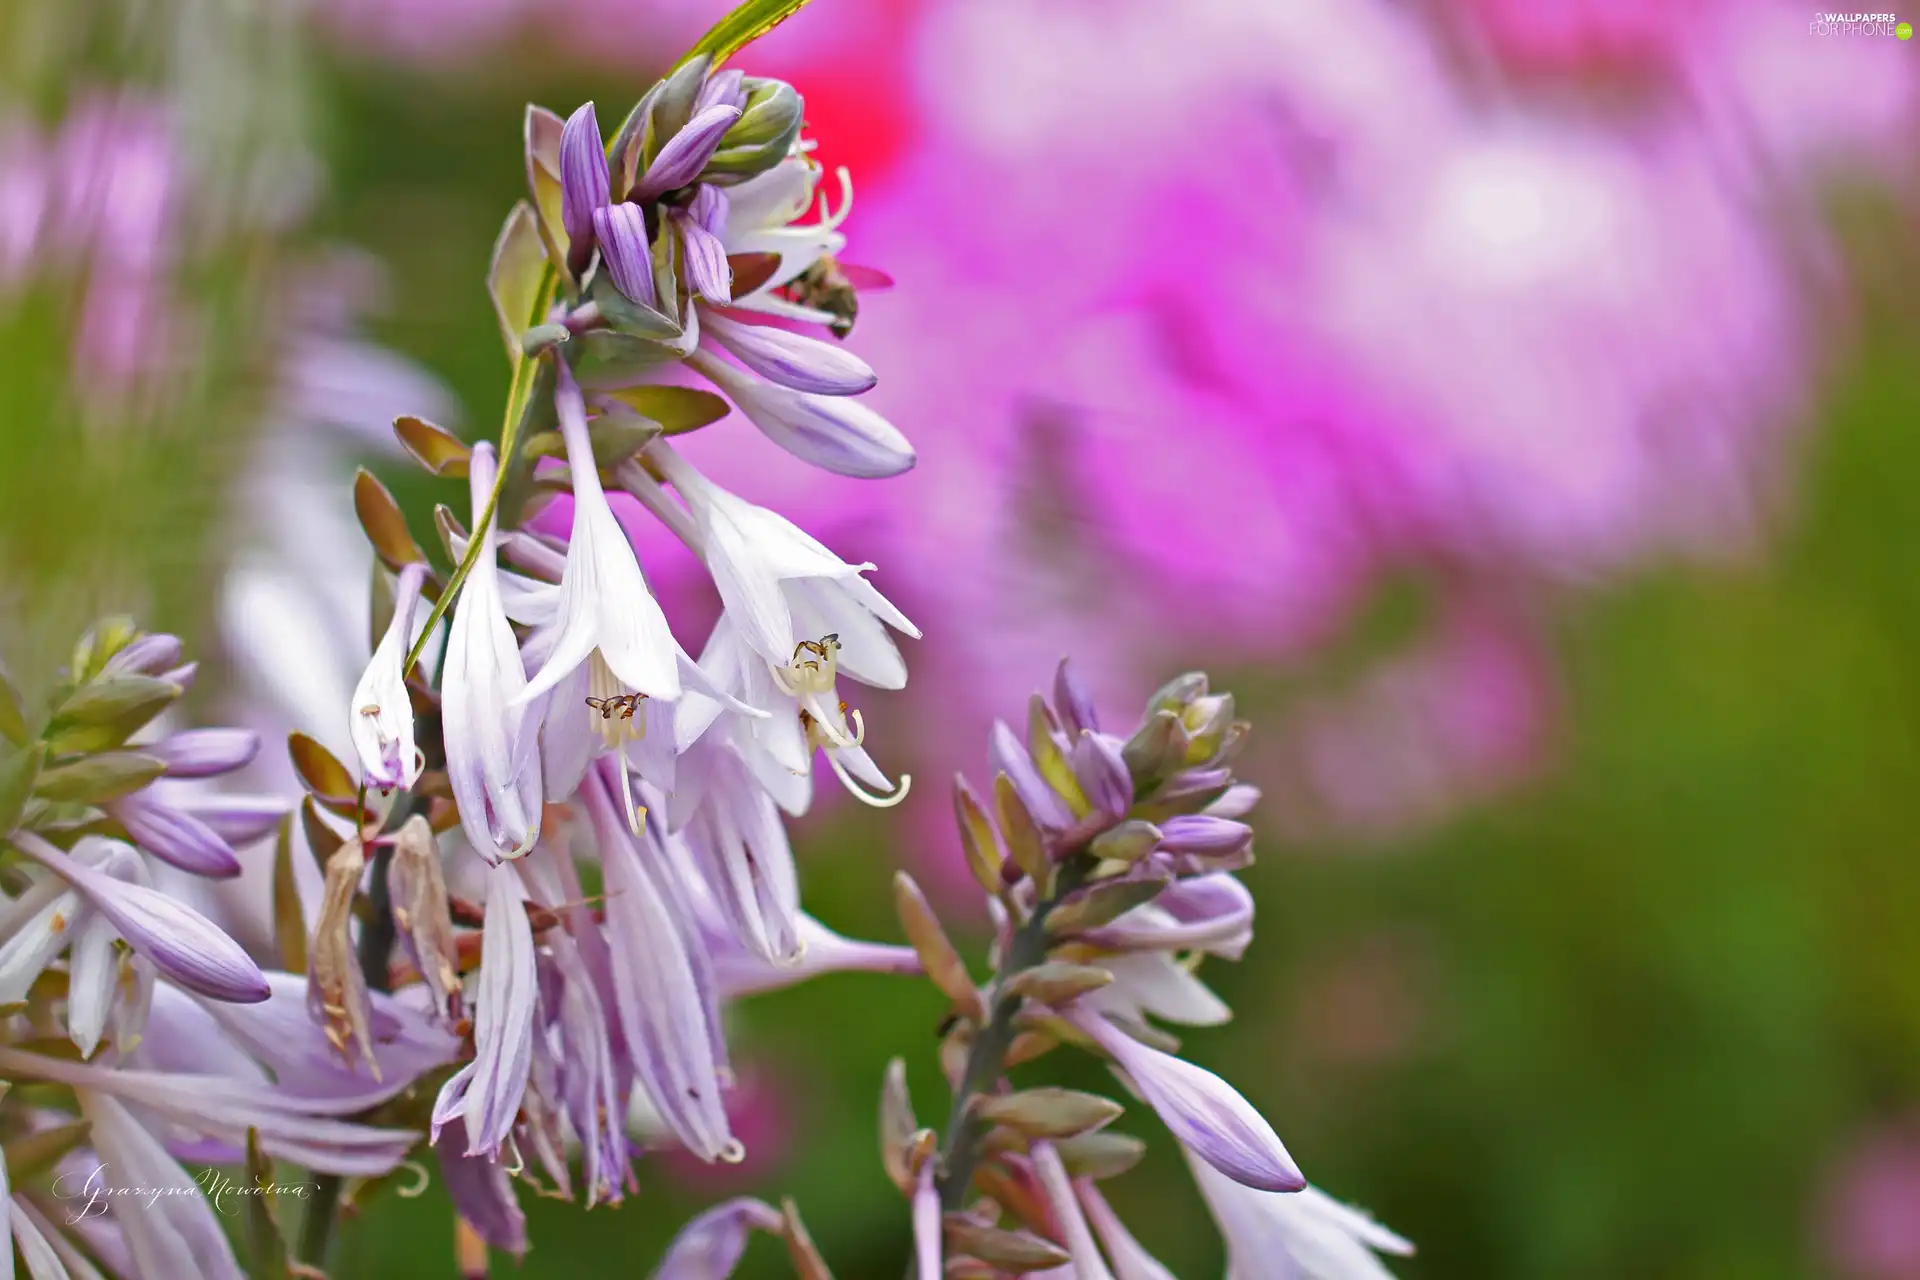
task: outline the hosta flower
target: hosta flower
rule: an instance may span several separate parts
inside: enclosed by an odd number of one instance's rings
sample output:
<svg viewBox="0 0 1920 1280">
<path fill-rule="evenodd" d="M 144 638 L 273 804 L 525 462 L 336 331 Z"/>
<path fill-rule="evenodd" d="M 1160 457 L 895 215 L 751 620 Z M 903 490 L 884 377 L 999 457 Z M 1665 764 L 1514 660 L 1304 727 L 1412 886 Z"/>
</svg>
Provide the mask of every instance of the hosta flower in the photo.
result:
<svg viewBox="0 0 1920 1280">
<path fill-rule="evenodd" d="M 31 832 L 15 832 L 14 844 L 78 891 L 90 908 L 104 915 L 133 950 L 151 961 L 162 974 L 186 988 L 219 1000 L 265 1001 L 270 992 L 260 969 L 230 937 L 202 915 L 145 884 L 144 868 L 119 856 L 118 850 L 133 851 L 100 838 L 84 839 L 73 854 L 65 853 Z M 128 879 L 90 865 L 82 853 L 97 858 L 112 858 Z"/>
<path fill-rule="evenodd" d="M 351 709 L 350 732 L 367 784 L 385 790 L 412 786 L 424 768 L 424 759 L 416 743 L 412 705 L 406 688 L 404 665 L 413 637 L 413 616 L 425 580 L 426 566 L 412 563 L 400 571 L 392 619 L 356 688 Z"/>
<path fill-rule="evenodd" d="M 653 1274 L 653 1280 L 729 1280 L 744 1251 L 751 1230 L 780 1234 L 783 1221 L 779 1212 L 763 1202 L 749 1198 L 739 1198 L 718 1204 L 689 1221 L 676 1236 Z"/>
<path fill-rule="evenodd" d="M 1138 1042 L 1097 1013 L 1084 1011 L 1073 1014 L 1073 1022 L 1113 1058 L 1186 1149 L 1240 1184 L 1275 1192 L 1296 1191 L 1306 1183 L 1273 1129 L 1241 1095 L 1214 1073 Z"/>
<path fill-rule="evenodd" d="M 712 687 L 672 635 L 660 606 L 651 594 L 631 546 L 606 499 L 588 437 L 584 399 L 564 364 L 558 366 L 555 400 L 574 485 L 574 519 L 554 621 L 528 642 L 529 657 L 540 662 L 540 670 L 512 702 L 518 707 L 552 691 L 591 661 L 592 692 L 578 705 L 549 706 L 545 719 L 561 734 L 579 734 L 581 724 L 597 726 L 615 747 L 640 734 L 645 726 L 640 699 L 671 702 L 680 698 L 683 682 L 711 696 L 730 700 Z M 621 780 L 630 820 L 637 828 L 638 820 L 623 771 Z"/>
<path fill-rule="evenodd" d="M 1227 1243 L 1229 1280 L 1263 1280 L 1281 1266 L 1285 1273 L 1306 1280 L 1390 1280 L 1391 1274 L 1376 1254 L 1412 1255 L 1415 1246 L 1360 1211 L 1335 1200 L 1311 1185 L 1285 1195 L 1256 1189 L 1227 1177 L 1188 1149 L 1188 1163 Z"/>
<path fill-rule="evenodd" d="M 497 531 L 490 521 L 481 533 L 479 550 L 453 614 L 442 675 L 442 725 L 449 780 L 468 840 L 485 858 L 521 856 L 539 834 L 542 798 L 539 760 L 525 705 L 517 700 L 528 686 L 519 647 L 502 602 L 496 558 Z M 497 473 L 493 449 L 485 443 L 476 446 L 468 466 L 472 517 L 478 529 Z"/>
<path fill-rule="evenodd" d="M 731 1132 L 720 1091 L 729 1060 L 719 1020 L 719 992 L 694 910 L 677 868 L 656 845 L 656 820 L 651 816 L 637 839 L 618 818 L 614 793 L 619 784 L 607 776 L 613 762 L 601 761 L 581 793 L 601 858 L 606 894 L 606 929 L 615 1011 L 634 1070 L 657 1111 L 684 1146 L 700 1159 L 738 1161 L 744 1152 Z"/>
<path fill-rule="evenodd" d="M 468 1134 L 467 1155 L 496 1156 L 516 1121 L 531 1062 L 537 992 L 534 942 L 517 873 L 509 863 L 496 863 L 488 868 L 482 955 L 474 1006 L 475 1058 L 444 1084 L 432 1110 L 435 1136 L 455 1117 L 461 1117 Z"/>
</svg>

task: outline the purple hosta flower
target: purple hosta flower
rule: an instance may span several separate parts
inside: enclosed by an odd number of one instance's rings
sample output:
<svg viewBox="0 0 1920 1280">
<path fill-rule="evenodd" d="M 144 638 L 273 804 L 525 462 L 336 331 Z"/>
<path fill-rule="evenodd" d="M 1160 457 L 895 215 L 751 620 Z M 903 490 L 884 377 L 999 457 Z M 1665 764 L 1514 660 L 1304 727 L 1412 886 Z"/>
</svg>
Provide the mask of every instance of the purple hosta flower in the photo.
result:
<svg viewBox="0 0 1920 1280">
<path fill-rule="evenodd" d="M 1172 1273 L 1148 1252 L 1130 1233 L 1090 1178 L 1079 1178 L 1074 1181 L 1073 1187 L 1088 1221 L 1096 1232 L 1109 1260 L 1116 1280 L 1176 1280 Z"/>
<path fill-rule="evenodd" d="M 98 1158 L 96 1167 L 68 1180 L 87 1188 L 97 1177 L 104 1203 L 122 1232 L 133 1273 L 143 1277 L 192 1276 L 213 1280 L 246 1280 L 208 1197 L 148 1128 L 117 1098 L 104 1090 L 75 1089 L 82 1115 L 90 1124 L 89 1141 Z"/>
<path fill-rule="evenodd" d="M 1140 1043 L 1091 1009 L 1072 1012 L 1072 1021 L 1106 1051 L 1186 1148 L 1236 1181 L 1268 1191 L 1296 1191 L 1306 1183 L 1273 1129 L 1241 1095 L 1213 1072 Z"/>
<path fill-rule="evenodd" d="M 697 109 L 688 123 L 664 143 L 647 169 L 639 178 L 628 199 L 637 204 L 645 204 L 694 183 L 729 129 L 740 117 L 742 108 L 730 102 L 714 101 Z"/>
<path fill-rule="evenodd" d="M 510 864 L 500 863 L 488 867 L 482 955 L 475 1006 L 475 1058 L 444 1084 L 432 1112 L 435 1135 L 455 1116 L 464 1117 L 468 1133 L 467 1153 L 495 1158 L 513 1126 L 526 1086 L 531 1057 L 537 994 L 534 942 L 518 877 Z"/>
<path fill-rule="evenodd" d="M 644 212 L 638 205 L 623 203 L 596 209 L 592 215 L 592 223 L 600 250 L 602 263 L 619 292 L 632 301 L 651 308 L 657 306 L 657 292 L 654 280 L 652 251 L 648 237 Z"/>
<path fill-rule="evenodd" d="M 562 192 L 562 223 L 569 241 L 569 266 L 577 277 L 584 272 L 595 244 L 596 213 L 610 204 L 610 181 L 608 164 L 593 102 L 588 102 L 577 109 L 564 125 L 560 143 L 560 157 Z"/>
<path fill-rule="evenodd" d="M 463 1116 L 451 1116 L 433 1140 L 447 1194 L 460 1215 L 490 1247 L 500 1249 L 521 1258 L 528 1249 L 526 1221 L 514 1191 L 512 1175 L 504 1162 L 469 1154 L 472 1145 Z"/>
<path fill-rule="evenodd" d="M 83 1058 L 91 1058 L 111 1024 L 113 1045 L 123 1054 L 138 1043 L 147 1025 L 157 972 L 152 962 L 125 949 L 113 922 L 101 913 L 91 912 L 74 932 L 69 959 L 68 1031 Z M 122 848 L 119 873 L 124 880 L 138 874 L 138 855 Z M 103 864 L 106 874 L 116 874 L 116 868 Z"/>
<path fill-rule="evenodd" d="M 555 930 L 549 946 L 557 988 L 555 1024 L 561 1064 L 560 1094 L 566 1113 L 580 1144 L 588 1208 L 602 1201 L 617 1204 L 632 1187 L 631 1152 L 623 1122 L 625 1116 L 623 1074 L 617 1069 L 611 1035 L 615 1020 L 575 941 L 562 930 Z"/>
<path fill-rule="evenodd" d="M 0 1049 L 0 1068 L 11 1078 L 33 1078 L 119 1099 L 166 1123 L 168 1140 L 190 1146 L 197 1140 L 208 1140 L 223 1151 L 245 1150 L 248 1129 L 257 1130 L 264 1152 L 318 1170 L 352 1176 L 378 1177 L 397 1166 L 419 1135 L 409 1131 L 376 1128 L 340 1118 L 365 1109 L 361 1097 L 327 1099 L 294 1095 L 277 1085 L 219 1075 L 183 1074 L 98 1066 L 4 1047 Z"/>
<path fill-rule="evenodd" d="M 60 850 L 32 832 L 20 831 L 12 836 L 15 846 L 53 871 L 86 898 L 88 906 L 106 916 L 134 950 L 151 961 L 164 976 L 186 988 L 213 998 L 234 1001 L 258 1001 L 267 999 L 270 991 L 260 969 L 230 937 L 199 913 L 146 885 L 144 865 L 126 863 L 116 850 L 134 854 L 129 846 L 95 837 L 83 839 L 72 854 Z M 89 864 L 88 859 L 112 859 L 130 878 L 125 880 Z"/>
<path fill-rule="evenodd" d="M 727 251 L 721 237 L 725 227 L 727 198 L 722 190 L 710 184 L 702 184 L 686 207 L 669 212 L 669 221 L 680 237 L 682 263 L 688 289 L 713 305 L 724 306 L 731 302 L 731 269 L 727 260 Z"/>
<path fill-rule="evenodd" d="M 825 973 L 857 971 L 909 975 L 921 973 L 920 960 L 911 947 L 849 939 L 831 930 L 803 912 L 798 917 L 798 934 L 803 948 L 797 964 L 777 965 L 748 950 L 730 935 L 710 934 L 713 967 L 722 996 L 730 1000 L 785 988 Z"/>
<path fill-rule="evenodd" d="M 237 877 L 243 868 L 231 844 L 207 822 L 157 799 L 146 788 L 105 804 L 105 810 L 140 848 L 180 869 L 202 877 L 224 879 Z"/>
<path fill-rule="evenodd" d="M 240 875 L 241 865 L 231 840 L 210 822 L 187 809 L 184 797 L 209 794 L 202 786 L 175 786 L 167 788 L 148 786 L 102 806 L 139 848 L 182 870 L 202 877 L 226 879 Z M 200 781 L 243 769 L 258 754 L 259 735 L 244 729 L 212 728 L 181 731 L 139 749 L 166 762 L 168 779 Z M 131 648 L 151 639 L 173 643 L 150 647 L 146 654 L 127 663 L 131 671 L 151 664 L 154 659 L 178 661 L 178 642 L 171 636 L 138 639 Z"/>
<path fill-rule="evenodd" d="M 242 768 L 254 759 L 260 749 L 260 736 L 251 730 L 234 728 L 204 728 L 175 732 L 155 743 L 140 747 L 142 753 L 157 757 L 167 763 L 167 777 L 197 779 L 219 776 Z"/>
<path fill-rule="evenodd" d="M 749 1232 L 755 1230 L 778 1235 L 783 1231 L 782 1214 L 762 1201 L 743 1197 L 720 1203 L 689 1221 L 676 1236 L 653 1274 L 653 1280 L 728 1280 L 744 1252 Z"/>
<path fill-rule="evenodd" d="M 782 708 L 783 714 L 755 717 L 738 716 L 712 700 L 692 698 L 676 722 L 676 747 L 684 753 L 709 736 L 727 741 L 746 763 L 760 785 L 786 813 L 798 817 L 810 807 L 812 795 L 811 755 L 814 749 L 795 702 L 776 677 L 772 667 L 743 643 L 730 617 L 724 610 L 710 633 L 700 661 L 709 678 L 750 706 Z M 674 810 L 676 829 L 687 811 L 682 807 Z M 879 776 L 876 785 L 887 786 L 884 775 Z M 866 776 L 858 764 L 854 771 Z"/>
<path fill-rule="evenodd" d="M 1228 873 L 1218 872 L 1177 880 L 1154 900 L 1083 936 L 1085 942 L 1117 953 L 1103 956 L 1100 963 L 1114 974 L 1115 982 L 1082 998 L 1088 1007 L 1138 1020 L 1147 1015 L 1186 1025 L 1216 1025 L 1229 1020 L 1232 1011 L 1196 977 L 1194 957 L 1208 953 L 1237 961 L 1251 940 L 1254 903 L 1246 887 Z"/>
<path fill-rule="evenodd" d="M 707 352 L 696 350 L 686 362 L 716 384 L 753 424 L 773 442 L 804 461 L 828 471 L 859 478 L 885 478 L 899 475 L 913 468 L 917 457 L 909 440 L 882 415 L 849 397 L 811 394 L 761 380 Z"/>
<path fill-rule="evenodd" d="M 798 931 L 799 893 L 790 844 L 775 801 L 759 784 L 738 751 L 714 734 L 691 746 L 679 769 L 680 785 L 668 800 L 670 828 L 680 833 L 721 913 L 744 944 L 769 962 L 788 965 L 799 961 L 805 948 Z"/>
<path fill-rule="evenodd" d="M 594 717 L 611 744 L 620 746 L 644 732 L 645 721 L 638 712 L 640 698 L 671 702 L 680 698 L 683 684 L 722 699 L 674 638 L 603 491 L 588 436 L 584 399 L 563 362 L 557 364 L 556 410 L 567 449 L 574 490 L 574 514 L 565 572 L 560 584 L 556 620 L 529 641 L 529 655 L 540 659 L 541 669 L 514 701 L 522 705 L 555 689 L 591 660 L 598 683 L 587 705 L 549 705 L 545 718 L 575 717 L 574 732 L 579 721 Z M 622 773 L 630 824 L 638 824 Z"/>
<path fill-rule="evenodd" d="M 690 1152 L 706 1161 L 737 1161 L 745 1154 L 730 1130 L 720 1089 L 730 1069 L 718 1013 L 719 991 L 690 894 L 675 864 L 656 846 L 656 819 L 650 818 L 640 838 L 634 837 L 615 813 L 613 762 L 601 761 L 581 791 L 603 863 L 607 935 L 615 1009 L 634 1072 L 669 1129 Z"/>
<path fill-rule="evenodd" d="M 993 771 L 1007 775 L 1021 801 L 1041 827 L 1060 831 L 1072 825 L 1072 817 L 1063 798 L 1041 774 L 1025 743 L 1004 721 L 995 720 L 989 738 L 989 757 Z"/>
<path fill-rule="evenodd" d="M 191 996 L 164 982 L 155 988 L 148 1035 L 138 1048 L 137 1065 L 160 1071 L 221 1076 L 273 1084 L 290 1096 L 351 1104 L 350 1110 L 365 1110 L 390 1099 L 425 1074 L 458 1058 L 460 1046 L 456 1038 L 399 997 L 379 992 L 371 993 L 370 1045 L 378 1070 L 371 1073 L 343 1060 L 308 1013 L 308 982 L 301 974 L 269 972 L 270 999 L 257 1004 L 240 1005 Z"/>
<path fill-rule="evenodd" d="M 912 1201 L 912 1218 L 917 1275 L 927 1277 L 944 1276 L 942 1259 L 943 1217 L 938 1188 L 935 1180 L 937 1160 L 929 1158 L 924 1161 L 918 1175 Z"/>
<path fill-rule="evenodd" d="M 361 762 L 365 782 L 382 790 L 412 786 L 424 768 L 424 759 L 415 741 L 412 705 L 406 688 L 404 665 L 413 637 L 413 617 L 427 573 L 425 565 L 411 564 L 400 570 L 392 619 L 354 693 L 351 710 L 350 733 Z"/>
<path fill-rule="evenodd" d="M 876 386 L 877 378 L 870 365 L 843 347 L 810 338 L 778 325 L 748 323 L 711 311 L 703 318 L 702 341 L 709 340 L 762 378 L 798 392 L 829 396 L 861 395 Z"/>
<path fill-rule="evenodd" d="M 1228 1280 L 1263 1280 L 1277 1271 L 1306 1280 L 1391 1280 L 1391 1274 L 1375 1254 L 1412 1255 L 1413 1245 L 1364 1214 L 1309 1185 L 1288 1195 L 1254 1189 L 1223 1175 L 1189 1150 L 1186 1154 L 1196 1182 L 1205 1197 L 1226 1241 L 1228 1257 Z"/>
<path fill-rule="evenodd" d="M 1113 1273 L 1109 1270 L 1090 1229 L 1061 1158 L 1049 1142 L 1035 1141 L 1030 1150 L 1033 1168 L 1061 1227 L 1074 1280 L 1115 1280 Z"/>
<path fill-rule="evenodd" d="M 835 686 L 839 673 L 879 688 L 903 688 L 907 672 L 887 627 L 918 637 L 919 629 L 861 576 L 873 565 L 847 563 L 778 514 L 748 502 L 711 483 L 669 447 L 657 442 L 647 452 L 692 511 L 696 548 L 711 572 L 735 634 L 765 663 L 779 691 L 795 701 L 810 744 L 824 748 L 837 775 L 861 800 L 880 802 L 853 782 L 839 756 L 862 747 L 865 722 L 856 709 L 850 728 Z M 642 476 L 634 476 L 632 487 L 655 510 L 663 500 Z M 903 799 L 910 781 L 905 776 L 886 804 Z"/>
<path fill-rule="evenodd" d="M 524 703 L 517 701 L 528 685 L 519 647 L 502 602 L 496 558 L 497 532 L 490 520 L 481 536 L 481 546 L 455 609 L 444 660 L 442 687 L 442 722 L 448 776 L 468 840 L 484 858 L 519 857 L 529 849 L 539 834 L 542 800 L 539 758 Z M 472 520 L 479 529 L 498 469 L 491 445 L 476 444 L 469 463 Z"/>
</svg>

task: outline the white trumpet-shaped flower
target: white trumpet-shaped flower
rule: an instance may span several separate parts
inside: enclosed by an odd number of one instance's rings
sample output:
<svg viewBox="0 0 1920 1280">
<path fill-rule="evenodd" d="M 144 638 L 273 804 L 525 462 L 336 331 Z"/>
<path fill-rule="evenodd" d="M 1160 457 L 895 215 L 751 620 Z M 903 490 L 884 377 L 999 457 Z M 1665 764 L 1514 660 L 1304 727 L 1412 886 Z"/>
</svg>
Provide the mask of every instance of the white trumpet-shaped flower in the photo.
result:
<svg viewBox="0 0 1920 1280">
<path fill-rule="evenodd" d="M 518 706 L 558 690 L 567 695 L 548 707 L 545 719 L 551 727 L 559 717 L 576 717 L 575 725 L 561 728 L 557 736 L 576 735 L 581 722 L 607 732 L 611 745 L 624 746 L 629 729 L 638 737 L 640 698 L 669 704 L 680 698 L 683 685 L 730 704 L 747 715 L 759 714 L 712 686 L 675 639 L 603 490 L 592 450 L 582 393 L 563 362 L 556 362 L 555 408 L 568 456 L 574 495 L 574 519 L 552 623 L 536 632 L 528 646 L 527 658 L 541 662 L 539 671 L 513 701 Z M 591 662 L 585 690 L 577 674 Z M 629 798 L 629 823 L 637 826 L 638 818 Z"/>
<path fill-rule="evenodd" d="M 423 564 L 409 564 L 399 574 L 393 617 L 355 689 L 349 731 L 367 783 L 382 790 L 412 786 L 424 768 L 424 759 L 416 743 L 411 702 L 405 684 L 405 662 L 413 637 L 413 616 L 421 594 L 426 568 Z"/>
<path fill-rule="evenodd" d="M 481 545 L 454 613 L 445 660 L 442 716 L 449 779 L 466 835 L 476 850 L 489 860 L 525 854 L 539 834 L 542 799 L 541 776 L 524 703 L 516 701 L 528 685 L 519 646 L 503 606 L 496 555 L 497 535 L 490 522 L 481 534 Z M 477 444 L 468 465 L 473 519 L 478 529 L 498 467 L 491 445 Z"/>
</svg>

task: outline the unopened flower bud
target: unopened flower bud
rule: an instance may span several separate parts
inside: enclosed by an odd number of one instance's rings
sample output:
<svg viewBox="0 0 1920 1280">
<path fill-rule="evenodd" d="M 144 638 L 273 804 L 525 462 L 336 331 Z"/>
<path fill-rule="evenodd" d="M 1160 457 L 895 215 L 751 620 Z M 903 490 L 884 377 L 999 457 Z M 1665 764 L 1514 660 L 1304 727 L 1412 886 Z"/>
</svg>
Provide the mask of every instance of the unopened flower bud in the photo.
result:
<svg viewBox="0 0 1920 1280">
<path fill-rule="evenodd" d="M 700 176 L 703 181 L 727 185 L 740 183 L 777 165 L 789 154 L 801 128 L 805 111 L 801 97 L 790 85 L 782 81 L 749 76 L 744 82 L 745 104 L 739 119 L 728 129 Z"/>
</svg>

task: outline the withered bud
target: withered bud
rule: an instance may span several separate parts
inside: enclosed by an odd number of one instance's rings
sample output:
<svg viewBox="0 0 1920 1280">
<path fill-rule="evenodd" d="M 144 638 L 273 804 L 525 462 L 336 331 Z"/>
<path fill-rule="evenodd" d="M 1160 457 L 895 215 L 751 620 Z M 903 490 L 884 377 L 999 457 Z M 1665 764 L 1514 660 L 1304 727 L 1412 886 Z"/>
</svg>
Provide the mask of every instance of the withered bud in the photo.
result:
<svg viewBox="0 0 1920 1280">
<path fill-rule="evenodd" d="M 1033 1138 L 1059 1138 L 1087 1133 L 1104 1127 L 1124 1112 L 1120 1104 L 1102 1096 L 1064 1088 L 1048 1086 L 1002 1095 L 977 1095 L 970 1109 L 975 1115 L 989 1122 L 1006 1126 Z"/>
<path fill-rule="evenodd" d="M 895 907 L 903 927 L 928 976 L 961 1014 L 977 1022 L 985 1022 L 985 1007 L 977 987 L 921 890 L 907 872 L 898 871 L 894 880 Z"/>
<path fill-rule="evenodd" d="M 357 1045 L 376 1081 L 381 1077 L 371 1041 L 369 993 L 355 951 L 351 930 L 353 905 L 365 866 L 364 847 L 357 836 L 344 841 L 326 862 L 321 912 L 308 948 L 309 970 L 308 1004 L 310 1013 L 340 1057 L 350 1063 Z"/>
<path fill-rule="evenodd" d="M 1002 1271 L 1025 1273 L 1064 1266 L 1069 1260 L 1069 1255 L 1053 1243 L 1029 1232 L 1004 1230 L 980 1224 L 958 1215 L 949 1215 L 943 1225 L 946 1244 L 955 1251 L 995 1265 Z"/>
<path fill-rule="evenodd" d="M 428 818 L 416 813 L 395 834 L 389 877 L 396 933 L 432 995 L 435 1008 L 449 1024 L 460 1017 L 461 986 L 458 949 L 438 845 Z"/>
</svg>

